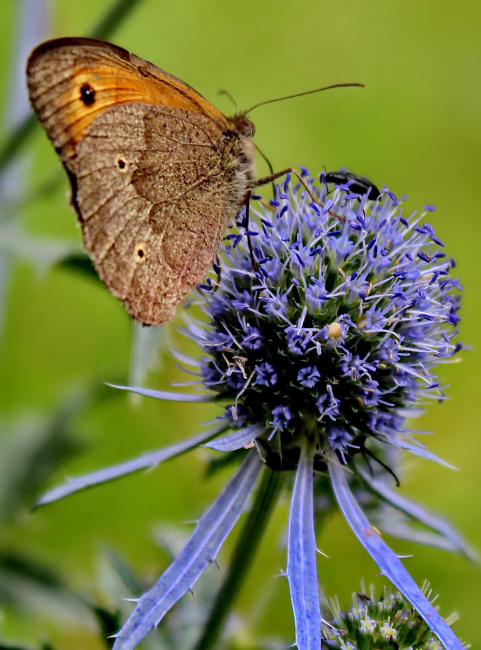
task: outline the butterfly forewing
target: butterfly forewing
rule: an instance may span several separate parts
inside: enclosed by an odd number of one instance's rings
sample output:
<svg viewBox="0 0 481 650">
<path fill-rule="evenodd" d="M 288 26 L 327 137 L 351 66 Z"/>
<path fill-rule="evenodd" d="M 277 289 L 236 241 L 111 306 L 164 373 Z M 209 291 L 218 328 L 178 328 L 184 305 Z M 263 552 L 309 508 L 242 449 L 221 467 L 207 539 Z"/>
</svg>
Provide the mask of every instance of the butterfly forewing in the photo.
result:
<svg viewBox="0 0 481 650">
<path fill-rule="evenodd" d="M 43 43 L 32 52 L 27 65 L 27 80 L 30 99 L 52 142 L 67 158 L 74 153 L 74 148 L 94 119 L 106 108 L 128 102 L 138 102 L 175 107 L 188 111 L 204 114 L 219 124 L 221 128 L 229 128 L 230 121 L 192 88 L 179 79 L 117 46 L 93 39 L 65 38 Z"/>
</svg>

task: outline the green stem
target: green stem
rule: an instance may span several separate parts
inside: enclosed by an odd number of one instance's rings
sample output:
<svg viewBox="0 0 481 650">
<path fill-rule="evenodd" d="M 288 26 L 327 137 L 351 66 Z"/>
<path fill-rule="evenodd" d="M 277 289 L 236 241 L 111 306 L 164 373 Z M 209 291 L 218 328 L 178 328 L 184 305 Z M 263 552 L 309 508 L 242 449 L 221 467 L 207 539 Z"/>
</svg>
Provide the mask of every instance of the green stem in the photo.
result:
<svg viewBox="0 0 481 650">
<path fill-rule="evenodd" d="M 230 564 L 230 568 L 220 589 L 211 610 L 202 635 L 195 646 L 194 650 L 208 650 L 214 648 L 233 603 L 246 576 L 248 567 L 252 560 L 268 524 L 282 486 L 283 473 L 274 471 L 265 466 L 262 481 L 256 495 L 255 500 L 234 549 Z"/>
<path fill-rule="evenodd" d="M 29 137 L 38 123 L 34 115 L 32 113 L 22 121 L 5 140 L 0 152 L 0 173 L 4 170 L 12 158 L 16 156 L 24 143 L 29 140 Z M 91 37 L 104 39 L 109 37 L 119 26 L 133 9 L 139 4 L 141 0 L 117 0 L 117 2 L 109 9 L 107 13 L 100 21 L 98 25 L 90 34 Z"/>
<path fill-rule="evenodd" d="M 123 22 L 133 8 L 134 9 L 142 0 L 117 0 L 117 2 L 111 7 L 103 18 L 90 34 L 91 38 L 105 39 L 109 37 L 120 25 Z"/>
</svg>

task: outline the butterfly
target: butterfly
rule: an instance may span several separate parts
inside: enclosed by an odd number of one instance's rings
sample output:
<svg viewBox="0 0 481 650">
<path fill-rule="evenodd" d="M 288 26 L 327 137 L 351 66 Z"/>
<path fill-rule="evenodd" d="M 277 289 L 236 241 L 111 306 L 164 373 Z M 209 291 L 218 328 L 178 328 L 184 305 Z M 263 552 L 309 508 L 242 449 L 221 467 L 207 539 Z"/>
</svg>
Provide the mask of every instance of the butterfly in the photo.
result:
<svg viewBox="0 0 481 650">
<path fill-rule="evenodd" d="M 226 117 L 186 83 L 123 49 L 107 42 L 81 38 L 64 38 L 43 43 L 32 52 L 27 65 L 27 83 L 31 103 L 66 170 L 72 190 L 72 202 L 81 225 L 84 244 L 102 280 L 113 295 L 121 299 L 130 315 L 143 324 L 156 325 L 174 318 L 176 307 L 207 272 L 212 263 L 225 230 L 245 203 L 247 191 L 253 184 L 253 123 L 242 114 L 231 119 Z"/>
<path fill-rule="evenodd" d="M 72 201 L 81 226 L 84 244 L 101 279 L 112 294 L 122 300 L 127 311 L 134 319 L 146 325 L 158 325 L 175 317 L 176 307 L 207 273 L 216 255 L 225 230 L 245 205 L 247 213 L 251 189 L 295 170 L 290 168 L 256 180 L 254 173 L 254 126 L 247 113 L 270 100 L 228 118 L 185 82 L 122 48 L 107 42 L 84 38 L 62 38 L 41 43 L 30 55 L 27 65 L 27 84 L 31 104 L 62 162 L 71 185 Z M 363 84 L 336 84 L 332 87 Z"/>
</svg>

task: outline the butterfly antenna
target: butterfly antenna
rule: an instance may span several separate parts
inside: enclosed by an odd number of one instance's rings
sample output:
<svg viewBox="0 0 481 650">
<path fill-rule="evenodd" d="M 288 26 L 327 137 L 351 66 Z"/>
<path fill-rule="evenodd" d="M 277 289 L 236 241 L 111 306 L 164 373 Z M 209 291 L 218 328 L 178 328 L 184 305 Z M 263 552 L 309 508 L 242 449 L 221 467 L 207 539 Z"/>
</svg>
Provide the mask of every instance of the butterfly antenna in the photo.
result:
<svg viewBox="0 0 481 650">
<path fill-rule="evenodd" d="M 227 90 L 223 89 L 221 89 L 218 94 L 220 95 L 224 95 L 228 97 L 231 100 L 235 107 L 235 110 L 236 114 L 239 112 L 237 103 L 233 97 Z"/>
<path fill-rule="evenodd" d="M 327 86 L 303 92 L 264 101 L 254 105 L 243 114 L 247 115 L 255 109 L 261 106 L 268 104 L 302 96 L 317 93 L 326 90 L 335 88 L 346 87 L 365 87 L 365 85 L 361 83 L 357 83 L 340 83 Z"/>
</svg>

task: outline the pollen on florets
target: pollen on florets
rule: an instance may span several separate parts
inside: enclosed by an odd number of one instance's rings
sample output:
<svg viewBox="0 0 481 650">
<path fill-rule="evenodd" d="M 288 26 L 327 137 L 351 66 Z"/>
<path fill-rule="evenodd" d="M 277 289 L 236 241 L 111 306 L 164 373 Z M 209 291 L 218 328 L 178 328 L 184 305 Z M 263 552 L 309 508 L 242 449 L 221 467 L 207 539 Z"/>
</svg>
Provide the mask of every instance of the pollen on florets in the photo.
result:
<svg viewBox="0 0 481 650">
<path fill-rule="evenodd" d="M 341 611 L 337 599 L 330 600 L 331 619 L 322 623 L 322 645 L 333 650 L 345 650 L 353 648 L 360 650 L 369 650 L 373 648 L 381 650 L 395 647 L 401 650 L 442 650 L 443 646 L 434 636 L 426 623 L 399 592 L 391 593 L 385 590 L 378 598 L 372 586 L 369 593 L 358 592 L 353 595 L 351 606 L 345 611 Z M 457 616 L 451 616 L 448 621 L 450 625 L 457 621 Z"/>
<path fill-rule="evenodd" d="M 321 458 L 330 450 L 346 463 L 371 440 L 400 446 L 407 414 L 428 398 L 443 399 L 443 394 L 433 368 L 443 360 L 449 360 L 462 346 L 454 342 L 457 331 L 460 286 L 450 275 L 455 262 L 447 258 L 431 224 L 423 223 L 424 213 L 404 216 L 402 203 L 385 188 L 376 201 L 350 194 L 348 188 L 331 188 L 304 175 L 316 199 L 316 203 L 300 184 L 292 186 L 289 179 L 277 187 L 277 199 L 270 202 L 271 210 L 252 200 L 248 229 L 240 222 L 237 232 L 228 235 L 223 251 L 225 259 L 217 291 L 204 284 L 206 324 L 192 326 L 189 333 L 202 345 L 205 355 L 202 368 L 203 383 L 228 405 L 225 412 L 226 423 L 233 428 L 254 425 L 262 430 L 263 443 L 283 452 L 300 446 L 303 437 L 313 441 Z M 250 255 L 248 237 L 254 253 Z"/>
</svg>

